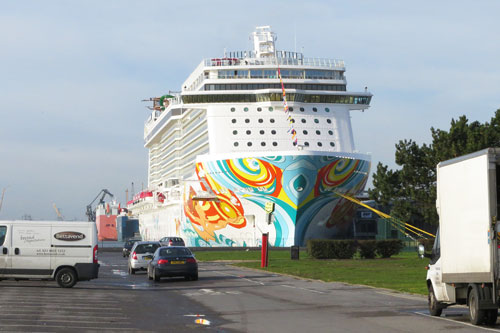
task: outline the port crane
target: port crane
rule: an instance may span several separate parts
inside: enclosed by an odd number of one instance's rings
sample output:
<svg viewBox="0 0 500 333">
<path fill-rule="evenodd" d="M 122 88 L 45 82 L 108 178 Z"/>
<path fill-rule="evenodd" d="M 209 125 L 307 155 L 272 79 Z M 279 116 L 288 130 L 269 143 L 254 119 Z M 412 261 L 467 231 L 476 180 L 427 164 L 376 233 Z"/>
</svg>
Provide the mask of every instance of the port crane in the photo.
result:
<svg viewBox="0 0 500 333">
<path fill-rule="evenodd" d="M 106 195 L 109 195 L 110 197 L 114 197 L 114 195 L 110 193 L 107 189 L 102 189 L 97 195 L 91 203 L 87 205 L 86 210 L 86 214 L 88 218 L 88 221 L 96 222 L 96 209 L 94 208 L 93 210 L 92 205 L 96 200 L 102 194 L 98 204 L 104 204 L 104 199 Z"/>
</svg>

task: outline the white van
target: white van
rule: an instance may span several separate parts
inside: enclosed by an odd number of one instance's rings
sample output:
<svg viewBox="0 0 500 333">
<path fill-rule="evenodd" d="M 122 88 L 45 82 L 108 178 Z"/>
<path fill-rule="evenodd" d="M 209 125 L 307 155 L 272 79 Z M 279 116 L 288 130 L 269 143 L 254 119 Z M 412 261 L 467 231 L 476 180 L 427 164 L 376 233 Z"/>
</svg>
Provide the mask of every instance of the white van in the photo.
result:
<svg viewBox="0 0 500 333">
<path fill-rule="evenodd" d="M 17 280 L 26 279 L 55 279 L 60 286 L 66 288 L 73 287 L 77 281 L 97 279 L 99 266 L 97 256 L 98 247 L 97 242 L 97 229 L 94 222 L 39 221 L 0 221 L 0 279 L 12 278 Z"/>
</svg>

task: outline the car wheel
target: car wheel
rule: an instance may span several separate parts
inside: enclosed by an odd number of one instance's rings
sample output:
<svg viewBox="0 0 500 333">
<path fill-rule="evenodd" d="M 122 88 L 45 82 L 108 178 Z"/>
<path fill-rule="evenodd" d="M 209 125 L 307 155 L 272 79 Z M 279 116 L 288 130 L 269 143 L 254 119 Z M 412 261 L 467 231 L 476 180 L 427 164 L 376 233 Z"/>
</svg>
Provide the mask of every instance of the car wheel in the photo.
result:
<svg viewBox="0 0 500 333">
<path fill-rule="evenodd" d="M 131 275 L 135 274 L 136 270 L 135 272 L 135 268 L 134 270 L 133 268 L 129 266 L 129 274 Z"/>
<path fill-rule="evenodd" d="M 196 274 L 191 275 L 191 280 L 193 281 L 197 281 L 198 279 L 198 273 L 194 273 Z"/>
<path fill-rule="evenodd" d="M 73 287 L 76 283 L 77 282 L 77 278 L 76 274 L 74 270 L 70 268 L 64 268 L 60 270 L 57 273 L 55 278 L 59 286 L 65 288 L 69 288 Z"/>
<path fill-rule="evenodd" d="M 158 282 L 160 281 L 160 277 L 157 272 L 155 268 L 154 267 L 153 272 L 154 281 Z"/>
<path fill-rule="evenodd" d="M 148 266 L 147 271 L 147 275 L 149 280 L 152 280 L 153 279 L 150 273 L 150 270 Z"/>
</svg>

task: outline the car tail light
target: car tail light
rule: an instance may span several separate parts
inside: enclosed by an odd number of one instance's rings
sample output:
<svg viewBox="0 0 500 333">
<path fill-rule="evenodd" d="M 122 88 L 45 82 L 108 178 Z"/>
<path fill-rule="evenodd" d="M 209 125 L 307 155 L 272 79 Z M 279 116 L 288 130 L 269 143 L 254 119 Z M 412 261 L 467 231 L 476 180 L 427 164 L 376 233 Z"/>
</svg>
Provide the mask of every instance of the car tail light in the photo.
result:
<svg viewBox="0 0 500 333">
<path fill-rule="evenodd" d="M 93 263 L 98 263 L 98 245 L 96 244 L 93 249 Z"/>
<path fill-rule="evenodd" d="M 196 259 L 194 258 L 188 258 L 187 261 L 187 263 L 196 263 Z"/>
<path fill-rule="evenodd" d="M 165 259 L 159 259 L 158 262 L 159 265 L 163 264 L 167 264 L 169 261 Z"/>
<path fill-rule="evenodd" d="M 136 253 L 135 250 L 132 254 L 132 259 L 137 260 L 138 258 Z"/>
</svg>

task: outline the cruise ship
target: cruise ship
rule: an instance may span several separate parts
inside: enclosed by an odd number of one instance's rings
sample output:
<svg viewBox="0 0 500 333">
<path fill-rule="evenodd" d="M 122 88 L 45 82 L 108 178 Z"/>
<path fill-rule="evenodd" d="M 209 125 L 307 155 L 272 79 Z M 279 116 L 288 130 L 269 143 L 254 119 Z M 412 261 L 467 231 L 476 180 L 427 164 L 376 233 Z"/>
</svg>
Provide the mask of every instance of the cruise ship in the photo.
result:
<svg viewBox="0 0 500 333">
<path fill-rule="evenodd" d="M 351 224 L 355 208 L 352 203 L 338 195 L 354 196 L 363 190 L 366 184 L 370 167 L 370 155 L 356 152 L 351 124 L 350 111 L 369 109 L 372 94 L 366 90 L 359 92 L 348 92 L 344 61 L 322 58 L 306 58 L 302 53 L 275 50 L 276 36 L 269 26 L 258 27 L 251 35 L 254 50 L 225 52 L 222 57 L 204 59 L 182 85 L 180 92 L 171 92 L 160 97 L 149 98 L 151 113 L 144 126 L 144 146 L 149 150 L 148 179 L 147 189 L 137 194 L 126 204 L 129 211 L 139 218 L 141 236 L 147 240 L 157 240 L 165 236 L 181 236 L 188 246 L 260 246 L 263 234 L 267 232 L 270 245 L 278 247 L 303 246 L 311 238 L 340 238 L 345 236 Z"/>
</svg>

